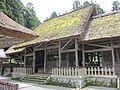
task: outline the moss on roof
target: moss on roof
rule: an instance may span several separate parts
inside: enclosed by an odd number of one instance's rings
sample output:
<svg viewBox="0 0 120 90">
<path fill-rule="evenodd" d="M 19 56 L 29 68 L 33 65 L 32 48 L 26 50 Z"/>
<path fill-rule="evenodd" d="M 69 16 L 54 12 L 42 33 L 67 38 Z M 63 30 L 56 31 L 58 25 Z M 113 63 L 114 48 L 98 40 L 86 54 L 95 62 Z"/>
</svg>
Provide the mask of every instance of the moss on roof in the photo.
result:
<svg viewBox="0 0 120 90">
<path fill-rule="evenodd" d="M 96 39 L 107 38 L 120 36 L 120 13 L 116 13 L 116 14 L 111 15 L 99 18 L 93 19 L 88 30 L 88 32 L 84 40 L 91 40 Z"/>
<path fill-rule="evenodd" d="M 93 5 L 82 9 L 78 11 L 72 12 L 67 14 L 53 19 L 45 22 L 35 29 L 35 33 L 36 31 L 40 36 L 40 37 L 32 41 L 20 44 L 15 47 L 20 47 L 28 45 L 33 44 L 39 43 L 48 40 L 46 41 L 57 39 L 63 38 L 71 36 L 80 35 L 84 30 L 85 25 L 88 21 L 87 20 L 89 19 L 90 13 L 93 9 Z"/>
</svg>

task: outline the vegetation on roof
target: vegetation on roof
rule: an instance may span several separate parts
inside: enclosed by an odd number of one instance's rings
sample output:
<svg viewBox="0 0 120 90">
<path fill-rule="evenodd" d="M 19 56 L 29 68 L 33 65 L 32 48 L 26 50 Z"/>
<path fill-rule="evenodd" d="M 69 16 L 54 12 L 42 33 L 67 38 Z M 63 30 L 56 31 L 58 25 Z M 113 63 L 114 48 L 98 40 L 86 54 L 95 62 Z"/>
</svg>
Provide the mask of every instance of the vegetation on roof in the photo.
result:
<svg viewBox="0 0 120 90">
<path fill-rule="evenodd" d="M 85 40 L 90 40 L 103 38 L 112 37 L 120 36 L 120 13 L 116 13 L 118 14 L 115 14 L 99 18 L 93 19 L 88 30 L 88 32 L 85 38 Z"/>
<path fill-rule="evenodd" d="M 71 36 L 79 35 L 83 32 L 84 28 L 84 25 L 89 21 L 87 21 L 91 11 L 93 8 L 93 6 L 89 6 L 89 7 L 84 8 L 78 11 L 77 11 L 70 13 L 67 14 L 57 18 L 55 18 L 51 20 L 45 22 L 35 29 L 35 32 L 39 34 L 41 36 L 35 40 L 31 41 L 32 42 L 28 42 L 21 44 L 17 45 L 19 48 L 19 46 L 23 46 L 25 45 L 37 43 L 42 42 L 48 40 L 58 39 Z"/>
</svg>

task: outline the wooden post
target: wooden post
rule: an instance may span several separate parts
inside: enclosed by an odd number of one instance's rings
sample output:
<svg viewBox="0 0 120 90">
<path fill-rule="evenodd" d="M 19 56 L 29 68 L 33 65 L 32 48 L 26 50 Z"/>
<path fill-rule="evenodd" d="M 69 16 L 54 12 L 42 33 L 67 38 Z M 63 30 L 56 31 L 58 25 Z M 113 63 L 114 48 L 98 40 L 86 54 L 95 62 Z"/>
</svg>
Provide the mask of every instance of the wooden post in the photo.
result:
<svg viewBox="0 0 120 90">
<path fill-rule="evenodd" d="M 77 37 L 75 40 L 75 51 L 76 63 L 76 67 L 78 67 L 79 66 L 78 61 L 78 48 Z"/>
<path fill-rule="evenodd" d="M 61 41 L 59 41 L 59 67 L 61 67 Z"/>
<path fill-rule="evenodd" d="M 85 66 L 85 57 L 84 48 L 84 44 L 82 44 L 82 61 L 83 59 L 82 63 L 83 61 L 83 66 Z"/>
<path fill-rule="evenodd" d="M 117 61 L 118 63 L 120 58 L 119 55 L 119 49 L 116 49 L 116 53 Z"/>
<path fill-rule="evenodd" d="M 67 52 L 67 68 L 69 65 L 69 52 Z"/>
<path fill-rule="evenodd" d="M 46 72 L 46 65 L 47 53 L 46 47 L 45 45 L 44 54 L 44 72 Z"/>
<path fill-rule="evenodd" d="M 26 67 L 26 49 L 25 47 L 24 58 L 24 67 Z"/>
<path fill-rule="evenodd" d="M 115 67 L 115 58 L 113 45 L 112 40 L 111 42 L 111 46 L 112 58 L 113 67 Z"/>
<path fill-rule="evenodd" d="M 33 61 L 32 65 L 33 69 L 33 73 L 35 73 L 35 48 L 33 46 Z"/>
<path fill-rule="evenodd" d="M 22 67 L 22 54 L 21 52 L 20 63 L 20 67 Z"/>
<path fill-rule="evenodd" d="M 113 74 L 115 74 L 115 58 L 114 51 L 113 42 L 111 40 L 111 47 L 112 57 L 113 69 Z"/>
</svg>

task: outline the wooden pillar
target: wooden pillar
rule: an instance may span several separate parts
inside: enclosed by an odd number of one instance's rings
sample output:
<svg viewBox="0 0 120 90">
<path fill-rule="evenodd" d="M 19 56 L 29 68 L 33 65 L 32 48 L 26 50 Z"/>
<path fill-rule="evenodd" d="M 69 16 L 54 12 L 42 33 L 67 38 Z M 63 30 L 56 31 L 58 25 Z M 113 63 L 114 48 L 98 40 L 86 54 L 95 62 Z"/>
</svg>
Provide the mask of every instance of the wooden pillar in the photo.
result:
<svg viewBox="0 0 120 90">
<path fill-rule="evenodd" d="M 20 67 L 22 67 L 22 54 L 21 52 L 20 63 Z"/>
<path fill-rule="evenodd" d="M 85 65 L 85 57 L 84 48 L 84 44 L 82 44 L 82 63 L 84 67 Z"/>
<path fill-rule="evenodd" d="M 35 73 L 35 60 L 36 56 L 35 55 L 35 47 L 33 47 L 33 66 L 32 64 L 33 68 L 33 73 Z"/>
<path fill-rule="evenodd" d="M 116 49 L 116 53 L 117 61 L 118 63 L 120 58 L 119 55 L 119 49 Z"/>
<path fill-rule="evenodd" d="M 67 52 L 67 68 L 69 65 L 69 52 Z"/>
<path fill-rule="evenodd" d="M 75 39 L 75 53 L 76 63 L 76 67 L 80 66 L 79 65 L 78 60 L 78 46 L 77 39 Z"/>
<path fill-rule="evenodd" d="M 114 53 L 113 42 L 111 40 L 111 46 L 112 58 L 112 62 L 114 68 L 115 66 L 115 57 Z"/>
<path fill-rule="evenodd" d="M 24 58 L 24 67 L 26 67 L 26 49 L 25 47 Z"/>
<path fill-rule="evenodd" d="M 47 50 L 45 45 L 44 54 L 44 72 L 46 72 L 46 66 L 47 54 Z"/>
<path fill-rule="evenodd" d="M 59 41 L 59 67 L 61 67 L 61 41 Z"/>
<path fill-rule="evenodd" d="M 101 61 L 103 67 L 104 65 L 104 59 L 103 52 L 101 52 Z"/>
</svg>

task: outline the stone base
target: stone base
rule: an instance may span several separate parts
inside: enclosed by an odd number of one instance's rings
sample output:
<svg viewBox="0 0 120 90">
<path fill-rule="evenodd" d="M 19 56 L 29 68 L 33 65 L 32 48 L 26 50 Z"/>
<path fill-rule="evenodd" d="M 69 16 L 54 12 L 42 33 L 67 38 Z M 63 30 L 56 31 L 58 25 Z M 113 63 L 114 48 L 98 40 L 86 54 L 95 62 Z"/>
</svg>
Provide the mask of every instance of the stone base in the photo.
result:
<svg viewBox="0 0 120 90">
<path fill-rule="evenodd" d="M 111 76 L 112 77 L 108 76 L 51 76 L 46 82 L 46 84 L 53 85 L 62 86 L 69 87 L 82 88 L 86 86 L 101 86 L 112 87 L 116 88 L 117 86 L 117 77 L 113 76 L 115 77 Z"/>
<path fill-rule="evenodd" d="M 16 73 L 12 74 L 12 78 L 14 79 L 21 78 L 26 76 L 26 74 L 21 74 L 23 73 L 19 74 L 17 73 L 15 74 Z"/>
</svg>

